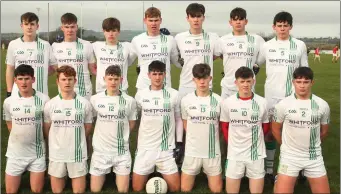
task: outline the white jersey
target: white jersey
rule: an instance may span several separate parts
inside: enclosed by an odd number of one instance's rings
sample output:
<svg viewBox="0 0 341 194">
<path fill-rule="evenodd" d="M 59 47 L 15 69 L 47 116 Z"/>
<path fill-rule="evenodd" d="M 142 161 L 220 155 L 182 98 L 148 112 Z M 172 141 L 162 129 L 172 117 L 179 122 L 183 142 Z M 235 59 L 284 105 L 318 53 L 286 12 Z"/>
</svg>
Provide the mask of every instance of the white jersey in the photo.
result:
<svg viewBox="0 0 341 194">
<path fill-rule="evenodd" d="M 93 138 L 93 148 L 94 152 L 106 155 L 114 156 L 123 155 L 129 152 L 129 136 L 130 132 L 129 121 L 137 119 L 137 114 L 136 103 L 135 99 L 122 92 L 117 96 L 108 96 L 106 91 L 93 95 L 90 100 L 94 111 L 94 117 L 97 117 Z"/>
<path fill-rule="evenodd" d="M 58 63 L 58 67 L 65 65 L 71 65 L 75 70 L 77 75 L 77 81 L 74 88 L 77 94 L 83 97 L 88 96 L 92 94 L 92 84 L 90 78 L 90 73 L 88 65 L 90 63 L 96 63 L 95 57 L 94 55 L 92 46 L 90 42 L 77 38 L 77 40 L 73 42 L 64 42 L 58 43 L 56 42 L 52 44 L 53 52 L 56 58 Z"/>
<path fill-rule="evenodd" d="M 81 162 L 87 159 L 87 152 L 85 132 L 84 123 L 92 123 L 92 107 L 89 101 L 82 97 L 77 95 L 71 100 L 64 100 L 60 94 L 47 102 L 44 109 L 44 122 L 51 123 L 51 126 L 49 132 L 49 157 L 50 161 L 59 162 Z"/>
<path fill-rule="evenodd" d="M 219 39 L 218 49 L 216 49 L 215 55 L 219 56 L 223 55 L 224 77 L 221 81 L 221 86 L 229 90 L 238 91 L 238 90 L 234 82 L 235 80 L 235 73 L 240 67 L 245 66 L 252 69 L 254 64 L 257 64 L 257 59 L 259 56 L 259 52 L 264 43 L 264 39 L 258 35 L 254 34 L 248 34 L 246 31 L 246 34 L 241 36 L 235 36 L 231 33 L 224 36 Z"/>
<path fill-rule="evenodd" d="M 166 64 L 166 77 L 163 84 L 167 87 L 171 87 L 171 63 L 178 66 L 178 59 L 179 55 L 176 46 L 176 42 L 172 36 L 166 35 L 161 34 L 157 36 L 148 36 L 147 33 L 143 33 L 134 37 L 131 42 L 134 52 L 138 57 L 138 65 L 140 68 L 140 72 L 138 76 L 136 84 L 136 88 L 141 89 L 148 88 L 150 85 L 150 80 L 148 76 L 148 69 L 149 65 L 152 61 L 157 60 L 161 61 Z"/>
<path fill-rule="evenodd" d="M 186 31 L 178 34 L 175 37 L 176 42 L 181 56 L 184 60 L 184 64 L 180 76 L 180 80 L 179 87 L 196 88 L 194 81 L 193 83 L 193 78 L 192 69 L 195 64 L 204 63 L 208 64 L 211 68 L 211 76 L 213 76 L 213 55 L 218 44 L 219 37 L 216 33 L 204 32 L 200 34 L 196 35 L 190 33 L 190 31 Z M 210 83 L 210 88 L 212 88 L 212 80 Z"/>
<path fill-rule="evenodd" d="M 260 61 L 264 62 L 265 59 L 266 67 L 266 75 L 265 88 L 264 92 L 265 94 L 265 98 L 269 98 L 282 99 L 290 95 L 294 90 L 292 85 L 292 81 L 293 73 L 295 69 L 301 66 L 308 66 L 307 52 L 306 46 L 304 42 L 290 36 L 288 40 L 282 41 L 277 39 L 276 37 L 266 42 L 261 50 L 260 55 Z"/>
<path fill-rule="evenodd" d="M 252 99 L 248 100 L 244 100 L 240 99 L 238 93 L 237 94 L 229 97 L 223 101 L 221 114 L 220 121 L 225 122 L 229 122 L 228 144 L 227 159 L 231 159 L 241 161 L 253 161 L 261 159 L 266 157 L 266 151 L 264 139 L 264 135 L 262 125 L 264 123 L 269 123 L 266 102 L 264 98 L 254 93 Z"/>
<path fill-rule="evenodd" d="M 19 159 L 33 159 L 38 158 L 45 157 L 45 143 L 43 135 L 43 111 L 45 104 L 49 99 L 48 96 L 38 91 L 34 91 L 33 97 L 23 98 L 20 94 L 11 96 L 5 99 L 3 106 L 3 111 L 4 121 L 12 121 L 12 127 L 11 131 L 9 135 L 6 157 L 10 158 Z"/>
<path fill-rule="evenodd" d="M 138 143 L 137 148 L 140 149 L 140 148 L 148 150 L 161 150 L 163 151 L 173 149 L 175 148 L 175 116 L 176 112 L 180 114 L 180 109 L 178 99 L 178 92 L 172 88 L 164 88 L 157 91 L 146 88 L 137 92 L 135 97 L 139 110 L 141 110 L 141 118 L 138 135 Z"/>
<path fill-rule="evenodd" d="M 117 45 L 107 45 L 105 41 L 98 41 L 92 44 L 93 48 L 97 60 L 97 64 L 96 87 L 96 93 L 105 91 L 106 87 L 105 80 L 104 82 L 105 71 L 108 67 L 112 65 L 116 65 L 120 67 L 122 76 L 123 79 L 119 88 L 126 91 L 128 88 L 128 83 L 127 74 L 128 68 L 134 61 L 136 57 L 135 53 L 132 51 L 130 42 L 118 42 Z"/>
<path fill-rule="evenodd" d="M 329 124 L 330 118 L 330 109 L 327 102 L 315 95 L 312 95 L 310 99 L 306 100 L 302 100 L 296 99 L 295 93 L 280 101 L 275 107 L 274 122 L 283 123 L 282 132 L 282 142 L 280 156 L 289 159 L 304 159 L 315 160 L 319 157 L 322 157 L 320 134 L 320 126 L 323 125 Z"/>
<path fill-rule="evenodd" d="M 32 66 L 34 70 L 35 81 L 33 84 L 33 88 L 37 91 L 44 93 L 46 95 L 48 95 L 48 71 L 50 65 L 56 65 L 57 63 L 52 51 L 50 44 L 46 41 L 39 38 L 32 42 L 24 42 L 22 36 L 10 42 L 8 47 L 6 59 L 6 64 L 13 66 L 16 68 L 20 65 L 24 64 Z M 14 82 L 12 90 L 12 94 L 16 95 L 19 91 L 17 86 Z"/>
<path fill-rule="evenodd" d="M 202 158 L 214 158 L 221 155 L 220 149 L 219 126 L 220 109 L 221 101 L 221 97 L 216 94 L 211 92 L 209 96 L 205 97 L 198 97 L 195 91 L 188 94 L 182 98 L 181 103 L 181 109 L 182 119 L 187 120 L 186 137 L 185 156 L 188 156 Z"/>
</svg>

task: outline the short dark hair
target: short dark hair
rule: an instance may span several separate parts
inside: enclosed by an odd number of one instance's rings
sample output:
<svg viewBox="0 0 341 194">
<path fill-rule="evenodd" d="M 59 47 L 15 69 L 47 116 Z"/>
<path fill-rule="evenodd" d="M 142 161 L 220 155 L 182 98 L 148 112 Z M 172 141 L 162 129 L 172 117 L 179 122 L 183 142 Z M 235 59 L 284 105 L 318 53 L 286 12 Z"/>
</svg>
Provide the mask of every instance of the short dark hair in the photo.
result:
<svg viewBox="0 0 341 194">
<path fill-rule="evenodd" d="M 105 19 L 104 19 L 102 23 L 102 29 L 106 31 L 107 31 L 107 32 L 112 30 L 113 31 L 115 30 L 120 31 L 120 21 L 116 18 L 110 17 Z"/>
<path fill-rule="evenodd" d="M 21 76 L 28 76 L 26 75 L 33 77 L 34 77 L 34 70 L 32 66 L 24 64 L 22 64 L 18 66 L 14 71 L 14 77 Z"/>
<path fill-rule="evenodd" d="M 187 16 L 195 17 L 196 16 L 205 15 L 205 9 L 204 5 L 197 3 L 192 3 L 187 6 L 186 11 Z"/>
<path fill-rule="evenodd" d="M 154 60 L 156 61 L 152 61 L 149 65 L 148 68 L 148 72 L 165 72 L 166 70 L 166 64 L 158 60 Z"/>
<path fill-rule="evenodd" d="M 313 80 L 314 74 L 311 68 L 309 67 L 298 67 L 293 73 L 293 79 L 297 79 L 304 78 L 308 80 Z"/>
<path fill-rule="evenodd" d="M 62 72 L 66 77 L 76 77 L 76 72 L 74 68 L 68 65 L 64 65 L 60 67 L 58 67 L 56 73 L 57 71 L 57 80 Z"/>
<path fill-rule="evenodd" d="M 230 13 L 230 19 L 234 20 L 233 19 L 239 20 L 237 19 L 241 20 L 246 19 L 247 15 L 246 10 L 242 8 L 238 7 L 234 8 Z"/>
<path fill-rule="evenodd" d="M 242 79 L 253 78 L 254 76 L 254 75 L 253 71 L 249 68 L 245 66 L 243 66 L 239 68 L 238 69 L 235 73 L 235 79 L 242 78 Z"/>
<path fill-rule="evenodd" d="M 62 15 L 61 18 L 61 23 L 64 24 L 75 24 L 73 23 L 77 24 L 77 19 L 76 15 L 75 15 L 72 13 L 66 13 Z"/>
<path fill-rule="evenodd" d="M 155 18 L 160 17 L 161 19 L 161 12 L 158 8 L 154 7 L 152 7 L 148 8 L 145 12 L 145 18 Z"/>
<path fill-rule="evenodd" d="M 195 78 L 202 79 L 200 78 L 205 78 L 209 76 L 210 76 L 211 70 L 210 66 L 208 64 L 204 63 L 201 63 L 194 65 L 192 71 L 193 77 Z"/>
<path fill-rule="evenodd" d="M 287 22 L 291 27 L 293 23 L 293 18 L 291 14 L 288 12 L 283 11 L 278 13 L 277 13 L 274 18 L 273 22 L 273 26 L 274 24 L 275 26 L 278 21 L 280 23 L 285 22 L 283 23 Z"/>
<path fill-rule="evenodd" d="M 105 71 L 105 76 L 111 76 L 115 75 L 116 76 L 121 77 L 121 68 L 117 65 L 112 65 L 108 67 Z"/>
<path fill-rule="evenodd" d="M 23 21 L 30 22 L 36 21 L 37 24 L 39 21 L 39 20 L 38 16 L 34 13 L 30 12 L 25 12 L 27 13 L 22 14 L 20 20 L 21 18 L 21 23 L 25 22 Z"/>
</svg>

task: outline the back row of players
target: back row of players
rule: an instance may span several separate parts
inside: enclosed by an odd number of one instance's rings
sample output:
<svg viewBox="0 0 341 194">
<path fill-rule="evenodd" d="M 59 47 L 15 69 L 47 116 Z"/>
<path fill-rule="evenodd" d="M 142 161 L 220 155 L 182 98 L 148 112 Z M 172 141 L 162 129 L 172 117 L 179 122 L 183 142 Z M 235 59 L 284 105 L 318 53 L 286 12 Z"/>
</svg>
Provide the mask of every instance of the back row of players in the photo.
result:
<svg viewBox="0 0 341 194">
<path fill-rule="evenodd" d="M 96 92 L 105 94 L 106 85 L 103 78 L 108 67 L 114 65 L 119 66 L 122 71 L 122 81 L 119 87 L 124 95 L 128 87 L 127 76 L 127 69 L 137 57 L 140 70 L 136 85 L 139 94 L 146 92 L 142 97 L 150 95 L 151 91 L 145 92 L 151 84 L 148 68 L 153 61 L 158 60 L 165 64 L 165 77 L 162 82 L 166 89 L 171 87 L 170 71 L 170 63 L 182 69 L 180 77 L 180 82 L 178 98 L 182 99 L 185 95 L 191 96 L 197 90 L 192 73 L 194 64 L 207 63 L 212 70 L 214 58 L 222 57 L 225 76 L 221 81 L 222 89 L 222 99 L 232 96 L 238 92 L 235 82 L 235 72 L 242 66 L 257 69 L 258 64 L 266 64 L 267 77 L 265 87 L 266 110 L 272 119 L 275 104 L 291 94 L 293 90 L 292 81 L 294 70 L 300 66 L 308 66 L 305 43 L 288 35 L 292 25 L 292 15 L 287 12 L 280 12 L 274 18 L 273 27 L 276 32 L 276 37 L 265 43 L 260 36 L 246 33 L 245 28 L 247 22 L 245 9 L 236 8 L 230 12 L 230 23 L 233 28 L 233 32 L 220 38 L 216 34 L 203 31 L 202 26 L 205 16 L 205 8 L 202 4 L 192 3 L 186 9 L 187 19 L 190 24 L 190 30 L 179 34 L 173 38 L 172 36 L 160 34 L 161 14 L 157 8 L 153 7 L 146 10 L 144 20 L 147 27 L 147 32 L 134 37 L 131 44 L 118 42 L 118 38 L 120 30 L 120 22 L 114 18 L 108 18 L 104 20 L 102 26 L 106 41 L 91 44 L 84 40 L 77 38 L 77 19 L 74 14 L 66 13 L 61 18 L 62 24 L 61 28 L 64 33 L 64 42 L 52 44 L 52 49 L 47 42 L 36 37 L 36 31 L 39 27 L 37 15 L 30 13 L 22 14 L 21 25 L 25 36 L 10 42 L 6 59 L 7 68 L 6 73 L 6 80 L 8 96 L 18 97 L 18 89 L 13 80 L 15 68 L 22 64 L 27 64 L 33 67 L 36 80 L 33 87 L 38 91 L 48 94 L 47 80 L 48 74 L 53 74 L 56 69 L 66 64 L 71 65 L 76 71 L 77 82 L 74 89 L 77 95 L 90 99 L 92 92 L 92 86 L 90 80 L 90 72 L 96 76 Z M 315 120 L 309 122 L 309 129 L 301 133 L 310 133 L 309 153 L 313 153 L 314 157 L 305 158 L 299 151 L 295 152 L 295 159 L 300 158 L 305 162 L 312 162 L 316 165 L 318 157 L 318 173 L 312 175 L 306 170 L 309 181 L 323 182 L 325 191 L 329 189 L 320 149 L 319 129 L 316 120 L 321 120 L 321 124 L 327 125 L 326 121 L 321 119 L 329 116 L 329 106 L 323 101 L 310 99 L 312 107 L 306 108 L 287 110 Z M 161 158 L 171 156 L 162 151 L 173 148 L 172 144 L 167 144 L 168 136 L 162 135 L 162 148 L 157 152 L 147 153 L 148 149 L 139 150 L 141 161 L 150 160 L 149 156 L 154 158 L 155 164 L 142 164 L 134 175 L 133 190 L 142 190 L 151 165 L 159 164 Z M 272 135 L 268 133 L 266 137 L 266 174 L 271 177 L 273 173 L 273 164 L 276 144 Z M 280 165 L 285 182 L 295 182 L 298 170 L 307 168 L 308 163 L 291 164 L 281 163 Z M 169 91 L 160 96 L 156 95 L 146 100 L 141 103 L 152 103 L 156 106 L 163 105 L 165 111 L 171 104 Z M 163 118 L 163 124 L 159 126 L 166 133 L 170 134 L 169 126 L 170 116 L 153 108 L 147 108 L 145 114 L 161 114 Z M 84 131 L 78 129 L 74 152 L 79 155 L 69 160 L 76 162 L 82 161 L 86 156 L 78 145 Z M 77 118 L 84 108 L 75 98 L 74 107 L 78 111 L 64 110 L 56 110 L 56 112 Z M 190 190 L 193 184 L 196 171 L 184 173 L 187 184 L 181 184 L 184 190 Z M 261 109 L 259 104 L 255 104 L 253 108 L 240 110 L 231 108 L 231 112 L 239 112 L 244 116 L 256 118 L 253 112 L 248 114 L 247 110 L 257 112 Z M 125 153 L 124 139 L 125 135 L 121 129 L 116 137 L 122 153 Z M 115 112 L 127 101 L 122 101 L 107 105 L 102 104 L 97 107 L 107 107 Z M 216 99 L 215 105 L 211 104 L 202 105 L 199 110 L 206 112 L 219 104 L 220 100 Z M 211 154 L 209 158 L 215 158 L 213 151 L 219 152 L 215 148 L 214 138 L 210 138 L 209 143 Z M 172 190 L 176 190 L 176 178 L 165 179 Z M 297 120 L 291 120 L 289 124 L 301 128 L 308 125 Z M 209 167 L 212 162 L 195 161 L 194 157 L 190 163 Z M 176 139 L 177 144 L 182 142 L 182 127 L 178 127 Z M 247 161 L 253 158 L 265 158 L 264 154 L 258 154 L 256 150 Z M 239 176 L 227 176 L 227 181 L 239 181 Z M 239 168 L 252 168 L 246 163 L 236 163 L 235 165 L 246 165 Z M 219 190 L 219 186 L 209 184 L 212 191 Z M 176 116 L 177 126 L 182 126 L 180 117 Z M 107 163 L 114 162 L 112 157 L 101 162 Z M 56 191 L 61 188 L 60 179 L 52 179 L 59 183 Z M 233 192 L 231 185 L 239 185 L 234 183 L 227 187 L 227 191 Z M 192 117 L 200 124 L 202 117 Z M 125 128 L 123 123 L 117 122 L 118 128 Z M 282 188 L 282 192 L 290 191 L 292 187 Z M 147 130 L 155 124 L 143 125 Z M 252 183 L 253 177 L 250 173 L 246 173 Z M 324 127 L 321 134 L 325 134 L 328 127 Z M 246 122 L 238 121 L 239 125 L 243 126 Z M 228 123 L 223 124 L 223 128 L 228 129 Z M 211 117 L 218 116 L 213 110 Z M 312 82 L 312 77 L 303 75 L 304 78 L 309 78 Z M 6 169 L 6 178 L 11 175 Z M 212 88 L 211 79 L 208 88 Z M 58 124 L 68 125 L 64 121 Z M 301 150 L 306 148 L 303 142 Z M 205 134 L 201 139 L 208 139 Z M 118 116 L 126 114 L 117 112 Z M 155 144 L 161 140 L 150 142 Z M 55 164 L 60 168 L 64 168 L 59 164 Z M 13 176 L 19 175 L 12 172 Z M 259 130 L 253 129 L 255 133 Z"/>
</svg>

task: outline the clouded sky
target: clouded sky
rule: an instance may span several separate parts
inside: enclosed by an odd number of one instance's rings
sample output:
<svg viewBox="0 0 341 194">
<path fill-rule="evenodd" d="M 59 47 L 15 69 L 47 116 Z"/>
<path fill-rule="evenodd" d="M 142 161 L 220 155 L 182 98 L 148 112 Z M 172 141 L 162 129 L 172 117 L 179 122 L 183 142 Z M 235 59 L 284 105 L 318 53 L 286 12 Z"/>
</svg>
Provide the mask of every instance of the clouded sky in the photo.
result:
<svg viewBox="0 0 341 194">
<path fill-rule="evenodd" d="M 244 1 L 199 1 L 206 7 L 206 19 L 204 25 L 204 29 L 222 35 L 230 32 L 231 28 L 228 23 L 230 11 L 236 7 L 243 7 L 247 12 L 247 17 L 249 21 L 247 27 L 247 31 L 251 33 L 256 33 L 263 32 L 268 35 L 273 32 L 272 27 L 272 23 L 274 15 L 283 10 L 291 13 L 294 19 L 293 24 L 292 34 L 297 37 L 340 37 L 340 2 L 336 1 L 274 1 L 250 2 Z M 91 29 L 97 31 L 101 31 L 102 20 L 106 18 L 106 12 L 108 17 L 117 17 L 121 22 L 121 30 L 143 30 L 143 25 L 142 21 L 143 13 L 143 1 L 134 1 L 124 2 L 120 1 L 94 2 L 86 1 L 82 2 L 82 7 L 80 1 L 60 2 L 54 1 L 49 3 L 50 17 L 49 29 L 51 31 L 59 27 L 61 15 L 67 12 L 73 12 L 78 18 L 78 24 L 83 26 L 87 29 Z M 20 25 L 20 18 L 21 14 L 29 11 L 37 13 L 39 8 L 40 27 L 40 31 L 48 31 L 48 2 L 32 2 L 25 1 L 5 2 L 1 1 L 1 32 L 21 32 Z M 189 26 L 186 20 L 186 15 L 185 10 L 188 4 L 193 3 L 189 1 L 145 1 L 144 4 L 145 9 L 153 5 L 161 10 L 163 21 L 161 26 L 166 27 L 172 32 L 179 32 L 188 30 Z"/>
</svg>

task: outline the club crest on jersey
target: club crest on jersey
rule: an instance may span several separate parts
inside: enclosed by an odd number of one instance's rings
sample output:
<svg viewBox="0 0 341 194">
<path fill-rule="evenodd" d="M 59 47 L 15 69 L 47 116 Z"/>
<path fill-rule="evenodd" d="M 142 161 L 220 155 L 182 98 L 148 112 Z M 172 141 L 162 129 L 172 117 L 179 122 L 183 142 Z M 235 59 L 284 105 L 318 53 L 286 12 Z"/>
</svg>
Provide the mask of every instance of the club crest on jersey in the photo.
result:
<svg viewBox="0 0 341 194">
<path fill-rule="evenodd" d="M 105 105 L 103 104 L 98 104 L 98 108 L 105 108 Z"/>
<path fill-rule="evenodd" d="M 276 52 L 276 50 L 274 49 L 269 49 L 269 52 Z"/>
<path fill-rule="evenodd" d="M 147 44 L 143 44 L 142 43 L 141 48 L 148 48 L 148 45 Z"/>
<path fill-rule="evenodd" d="M 188 40 L 184 42 L 186 43 L 184 44 L 192 44 L 192 42 Z"/>
<path fill-rule="evenodd" d="M 142 102 L 149 102 L 147 103 L 151 102 L 147 99 L 143 99 Z"/>
<path fill-rule="evenodd" d="M 238 110 L 236 109 L 231 109 L 230 113 L 231 112 L 238 112 Z"/>
<path fill-rule="evenodd" d="M 196 106 L 190 106 L 189 109 L 192 110 L 196 110 L 197 109 Z"/>
<path fill-rule="evenodd" d="M 16 54 L 20 55 L 24 54 L 24 51 L 22 50 L 20 50 L 16 52 L 18 53 Z"/>
<path fill-rule="evenodd" d="M 63 53 L 63 50 L 57 50 L 57 53 Z"/>
</svg>

